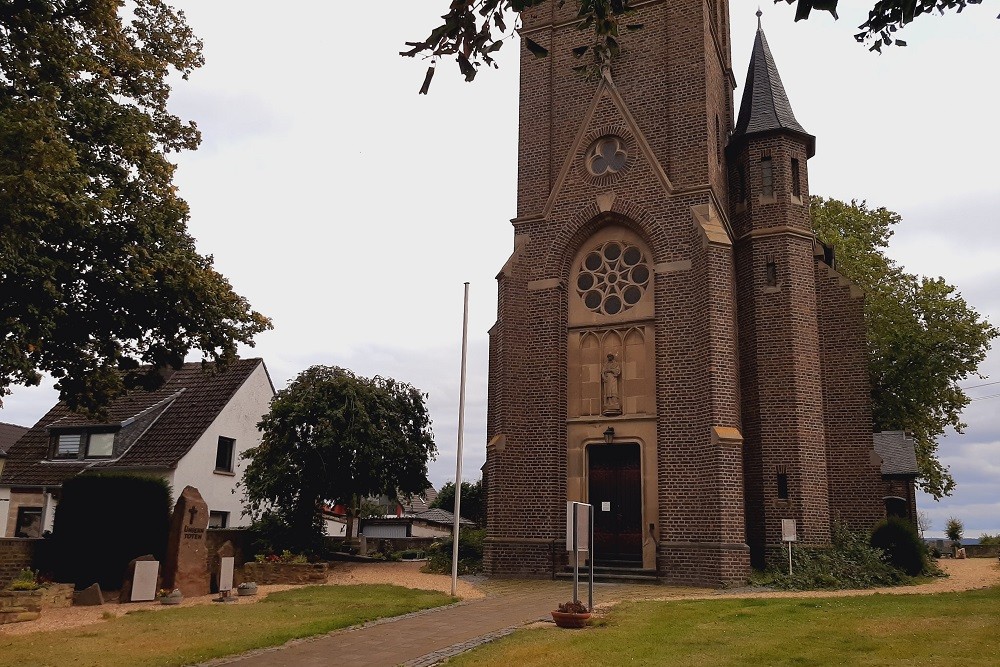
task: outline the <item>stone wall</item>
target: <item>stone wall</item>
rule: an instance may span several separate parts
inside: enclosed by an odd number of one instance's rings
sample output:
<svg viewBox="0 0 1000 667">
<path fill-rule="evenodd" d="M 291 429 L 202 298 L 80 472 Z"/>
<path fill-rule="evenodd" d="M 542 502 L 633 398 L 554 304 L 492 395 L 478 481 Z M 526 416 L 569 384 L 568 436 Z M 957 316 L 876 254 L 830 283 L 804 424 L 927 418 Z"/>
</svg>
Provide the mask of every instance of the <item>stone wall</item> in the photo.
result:
<svg viewBox="0 0 1000 667">
<path fill-rule="evenodd" d="M 309 584 L 325 584 L 328 572 L 328 567 L 327 563 L 304 564 L 282 563 L 263 563 L 251 562 L 243 565 L 243 581 L 260 584 L 290 584 L 294 585 Z"/>
<path fill-rule="evenodd" d="M 34 556 L 35 545 L 39 540 L 19 538 L 0 538 L 0 589 L 5 588 L 16 576 L 22 569 L 31 568 Z"/>
<path fill-rule="evenodd" d="M 1000 557 L 1000 546 L 972 545 L 964 546 L 967 557 L 972 558 L 986 557 L 987 558 L 995 558 Z"/>
</svg>

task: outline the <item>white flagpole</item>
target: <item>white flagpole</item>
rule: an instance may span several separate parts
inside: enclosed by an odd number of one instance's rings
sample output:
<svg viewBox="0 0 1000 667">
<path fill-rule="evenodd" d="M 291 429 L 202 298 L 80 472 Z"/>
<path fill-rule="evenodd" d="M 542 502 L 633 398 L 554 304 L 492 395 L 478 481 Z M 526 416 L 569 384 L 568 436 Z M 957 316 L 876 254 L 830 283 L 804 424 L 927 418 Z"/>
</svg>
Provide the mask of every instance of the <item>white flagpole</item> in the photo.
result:
<svg viewBox="0 0 1000 667">
<path fill-rule="evenodd" d="M 462 469 L 463 447 L 466 382 L 468 313 L 469 300 L 469 282 L 464 282 L 464 303 L 463 326 L 459 415 L 457 443 L 457 456 L 455 488 L 453 540 L 451 596 L 457 597 L 458 558 L 459 551 L 460 511 L 462 480 Z"/>
</svg>

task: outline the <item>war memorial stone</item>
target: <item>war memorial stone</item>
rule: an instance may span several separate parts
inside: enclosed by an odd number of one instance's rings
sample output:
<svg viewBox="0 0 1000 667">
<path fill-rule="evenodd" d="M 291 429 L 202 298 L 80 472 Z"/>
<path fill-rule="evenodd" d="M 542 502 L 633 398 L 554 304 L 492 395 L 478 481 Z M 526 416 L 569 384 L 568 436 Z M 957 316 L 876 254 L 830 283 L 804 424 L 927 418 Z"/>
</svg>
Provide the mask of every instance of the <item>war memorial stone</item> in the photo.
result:
<svg viewBox="0 0 1000 667">
<path fill-rule="evenodd" d="M 187 597 L 210 594 L 210 578 L 207 547 L 205 538 L 209 520 L 209 512 L 207 504 L 195 487 L 187 486 L 179 496 L 173 512 L 168 540 L 166 563 L 163 576 L 164 588 L 178 589 Z"/>
</svg>

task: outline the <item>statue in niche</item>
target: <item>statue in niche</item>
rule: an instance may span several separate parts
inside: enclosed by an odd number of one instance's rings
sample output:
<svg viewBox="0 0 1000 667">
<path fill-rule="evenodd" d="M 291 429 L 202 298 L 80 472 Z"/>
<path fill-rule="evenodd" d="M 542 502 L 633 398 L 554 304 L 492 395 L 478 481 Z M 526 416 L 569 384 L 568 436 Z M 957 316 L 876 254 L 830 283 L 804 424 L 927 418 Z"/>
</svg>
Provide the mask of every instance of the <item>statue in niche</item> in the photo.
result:
<svg viewBox="0 0 1000 667">
<path fill-rule="evenodd" d="M 622 414 L 622 410 L 619 386 L 621 371 L 621 365 L 616 355 L 610 352 L 602 367 L 603 403 L 602 414 L 606 416 L 616 416 Z"/>
</svg>

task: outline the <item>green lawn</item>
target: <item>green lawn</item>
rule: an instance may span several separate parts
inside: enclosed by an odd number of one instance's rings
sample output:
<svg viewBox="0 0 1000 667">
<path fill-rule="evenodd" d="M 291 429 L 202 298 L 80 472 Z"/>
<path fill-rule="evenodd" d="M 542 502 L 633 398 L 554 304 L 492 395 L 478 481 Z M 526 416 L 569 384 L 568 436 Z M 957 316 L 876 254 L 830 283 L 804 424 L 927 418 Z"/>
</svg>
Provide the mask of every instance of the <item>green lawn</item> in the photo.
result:
<svg viewBox="0 0 1000 667">
<path fill-rule="evenodd" d="M 74 629 L 17 636 L 0 636 L 0 665 L 23 667 L 133 667 L 185 665 L 258 648 L 279 645 L 290 639 L 314 635 L 372 620 L 451 603 L 453 599 L 441 593 L 384 585 L 307 587 L 272 594 L 256 604 L 206 605 L 157 611 L 139 610 L 106 622 Z"/>
<path fill-rule="evenodd" d="M 688 667 L 731 665 L 840 665 L 847 667 L 858 665 L 1000 665 L 1000 587 L 980 591 L 930 595 L 885 595 L 839 598 L 758 599 L 669 602 L 638 602 L 618 605 L 600 625 L 583 630 L 545 629 L 522 631 L 457 658 L 451 665 L 516 665 L 520 667 L 566 665 L 574 667 L 636 665 L 681 665 Z"/>
</svg>

